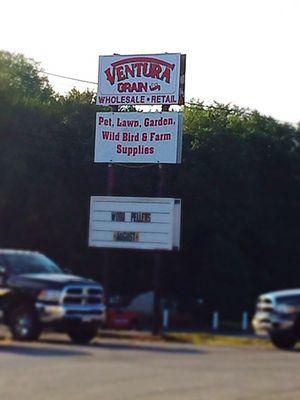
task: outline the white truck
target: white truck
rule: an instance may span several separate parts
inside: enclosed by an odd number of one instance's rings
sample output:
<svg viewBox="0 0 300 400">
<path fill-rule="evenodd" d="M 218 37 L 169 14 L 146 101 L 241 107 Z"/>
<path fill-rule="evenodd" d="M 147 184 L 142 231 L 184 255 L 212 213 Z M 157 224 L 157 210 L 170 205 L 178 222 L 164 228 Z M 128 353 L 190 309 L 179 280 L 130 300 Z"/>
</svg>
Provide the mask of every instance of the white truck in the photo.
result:
<svg viewBox="0 0 300 400">
<path fill-rule="evenodd" d="M 256 312 L 252 320 L 252 324 L 256 334 L 262 336 L 269 336 L 273 344 L 278 348 L 287 350 L 292 349 L 300 338 L 300 289 L 291 289 L 289 290 L 285 290 L 266 293 L 259 296 L 256 307 Z"/>
</svg>

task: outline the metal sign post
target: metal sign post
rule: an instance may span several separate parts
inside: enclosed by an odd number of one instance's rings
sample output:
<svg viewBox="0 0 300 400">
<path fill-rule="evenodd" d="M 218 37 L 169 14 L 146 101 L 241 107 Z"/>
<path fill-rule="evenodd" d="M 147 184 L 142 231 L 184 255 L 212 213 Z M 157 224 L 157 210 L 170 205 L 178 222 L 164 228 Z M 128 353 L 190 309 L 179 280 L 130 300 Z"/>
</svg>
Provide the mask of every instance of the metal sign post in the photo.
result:
<svg viewBox="0 0 300 400">
<path fill-rule="evenodd" d="M 152 334 L 157 335 L 161 332 L 162 328 L 162 324 L 161 301 L 161 272 L 162 256 L 160 252 L 156 252 L 154 256 L 154 287 L 153 310 L 153 319 Z M 165 180 L 165 172 L 163 164 L 158 164 L 158 175 L 157 196 L 161 197 L 163 193 Z M 168 105 L 162 105 L 162 111 L 168 111 L 170 106 Z"/>
<path fill-rule="evenodd" d="M 110 256 L 109 249 L 105 249 L 104 255 L 103 274 L 103 282 L 104 296 L 105 304 L 108 304 L 110 295 Z M 112 165 L 111 163 L 107 165 L 107 181 L 106 194 L 109 196 L 114 194 L 115 173 L 115 169 L 113 163 Z M 119 107 L 117 106 L 113 106 L 111 107 L 113 112 L 118 112 Z"/>
</svg>

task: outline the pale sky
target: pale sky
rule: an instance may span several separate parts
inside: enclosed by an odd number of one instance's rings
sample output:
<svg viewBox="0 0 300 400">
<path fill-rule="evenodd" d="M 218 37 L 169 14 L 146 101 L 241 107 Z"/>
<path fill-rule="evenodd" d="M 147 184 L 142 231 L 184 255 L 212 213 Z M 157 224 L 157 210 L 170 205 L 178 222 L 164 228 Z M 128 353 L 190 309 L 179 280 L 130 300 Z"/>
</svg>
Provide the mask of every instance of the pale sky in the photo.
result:
<svg viewBox="0 0 300 400">
<path fill-rule="evenodd" d="M 116 53 L 123 54 L 178 52 L 187 53 L 186 99 L 197 98 L 206 102 L 217 101 L 252 108 L 283 121 L 300 122 L 300 54 L 299 50 L 300 28 L 300 0 L 153 0 L 149 1 L 135 0 L 88 0 L 84 1 L 52 0 L 3 0 L 1 4 L 0 49 L 21 53 L 40 62 L 43 69 L 50 72 L 97 82 L 98 56 Z M 63 92 L 75 86 L 83 90 L 87 85 L 56 78 L 50 78 L 56 89 Z"/>
</svg>

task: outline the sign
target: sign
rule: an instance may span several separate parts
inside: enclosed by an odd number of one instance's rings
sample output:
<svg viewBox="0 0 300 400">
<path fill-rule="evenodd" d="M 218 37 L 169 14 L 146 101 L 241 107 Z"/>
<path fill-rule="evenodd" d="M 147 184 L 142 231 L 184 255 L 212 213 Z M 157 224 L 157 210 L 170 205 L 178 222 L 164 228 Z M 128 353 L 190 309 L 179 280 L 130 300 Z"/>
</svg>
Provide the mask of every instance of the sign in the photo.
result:
<svg viewBox="0 0 300 400">
<path fill-rule="evenodd" d="M 172 112 L 161 112 L 153 113 L 131 112 L 114 113 L 106 112 L 97 112 L 96 117 L 95 150 L 94 161 L 102 163 L 181 163 L 182 135 L 182 113 Z"/>
<path fill-rule="evenodd" d="M 165 54 L 145 55 L 120 55 L 100 56 L 99 61 L 97 105 L 129 105 L 184 104 L 185 61 L 185 56 L 178 53 L 163 53 Z"/>
<path fill-rule="evenodd" d="M 163 198 L 118 197 L 108 196 L 92 196 L 90 206 L 89 243 L 90 248 L 91 247 L 154 250 L 178 250 L 180 246 L 180 235 L 181 203 L 181 199 Z"/>
</svg>

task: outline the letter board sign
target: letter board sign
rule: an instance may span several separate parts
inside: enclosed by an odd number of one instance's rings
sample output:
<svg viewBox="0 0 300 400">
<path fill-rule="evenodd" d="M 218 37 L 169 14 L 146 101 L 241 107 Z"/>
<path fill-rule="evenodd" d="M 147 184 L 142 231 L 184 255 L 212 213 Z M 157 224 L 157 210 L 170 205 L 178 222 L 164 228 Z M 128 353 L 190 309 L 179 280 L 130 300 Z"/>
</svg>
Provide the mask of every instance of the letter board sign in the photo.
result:
<svg viewBox="0 0 300 400">
<path fill-rule="evenodd" d="M 94 162 L 101 163 L 181 163 L 182 138 L 182 113 L 172 112 L 158 112 L 154 113 L 128 112 L 117 113 L 101 112 L 97 112 L 96 117 L 95 152 Z"/>
<path fill-rule="evenodd" d="M 163 198 L 118 197 L 108 196 L 92 196 L 90 204 L 89 245 L 91 247 L 132 249 L 155 250 L 178 250 L 180 246 L 180 233 L 181 203 L 181 199 Z"/>
<path fill-rule="evenodd" d="M 98 85 L 97 98 L 97 105 L 131 105 L 180 104 L 184 104 L 185 58 L 185 56 L 178 53 L 163 53 L 165 54 L 137 55 L 111 55 L 99 57 Z"/>
</svg>

